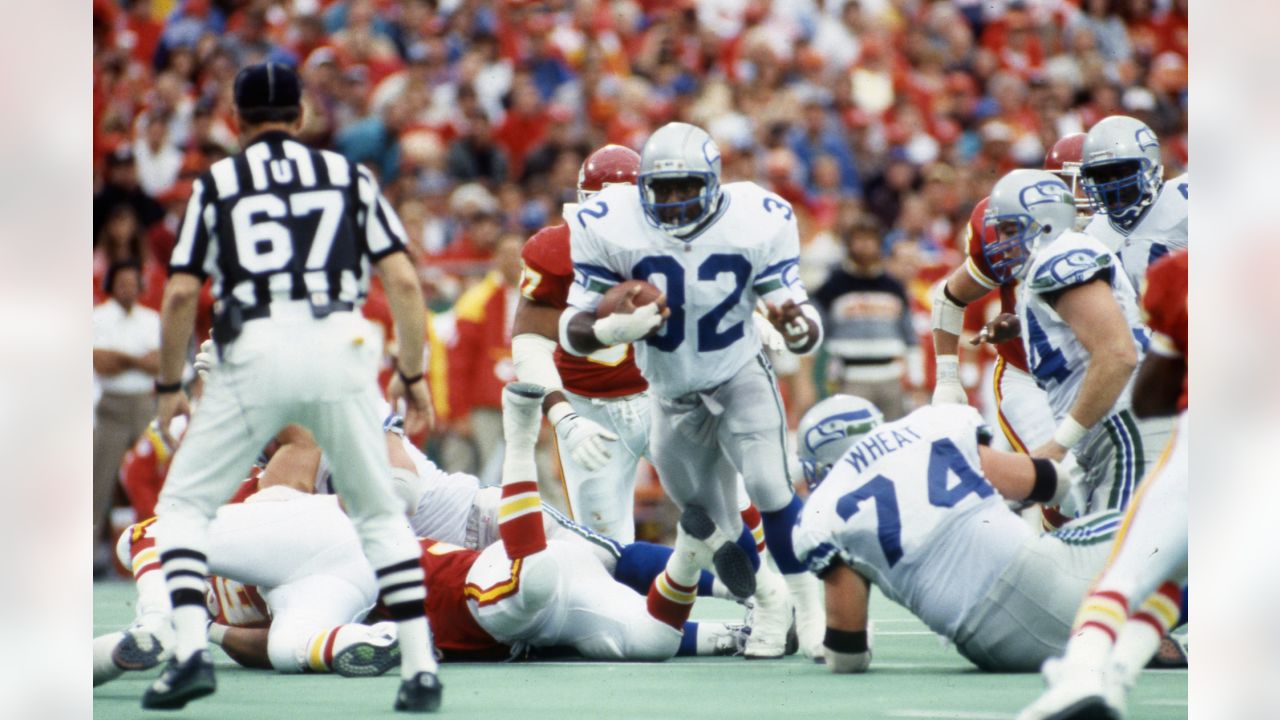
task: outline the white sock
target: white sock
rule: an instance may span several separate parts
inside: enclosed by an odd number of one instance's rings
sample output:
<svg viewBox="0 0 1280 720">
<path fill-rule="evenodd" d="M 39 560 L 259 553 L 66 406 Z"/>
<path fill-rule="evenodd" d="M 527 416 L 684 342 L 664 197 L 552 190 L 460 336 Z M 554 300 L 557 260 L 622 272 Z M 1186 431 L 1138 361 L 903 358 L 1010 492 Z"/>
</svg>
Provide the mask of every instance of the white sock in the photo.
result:
<svg viewBox="0 0 1280 720">
<path fill-rule="evenodd" d="M 401 660 L 401 677 L 409 680 L 420 671 L 438 673 L 438 665 L 429 627 L 424 616 L 397 623 Z"/>
<path fill-rule="evenodd" d="M 181 605 L 172 611 L 173 622 L 176 634 L 175 657 L 180 661 L 185 661 L 197 652 L 208 649 L 207 633 L 207 629 L 209 618 L 207 609 L 203 606 L 197 605 Z"/>
<path fill-rule="evenodd" d="M 1064 658 L 1069 665 L 1094 669 L 1102 669 L 1110 655 L 1113 648 L 1113 642 L 1110 635 L 1098 628 L 1091 626 L 1086 626 L 1077 631 L 1069 640 Z"/>
<path fill-rule="evenodd" d="M 1159 633 L 1147 622 L 1135 621 L 1131 619 L 1122 628 L 1112 650 L 1110 659 L 1113 668 L 1123 668 L 1125 685 L 1132 686 L 1136 681 L 1138 676 L 1158 650 L 1162 639 Z"/>
<path fill-rule="evenodd" d="M 697 547 L 701 543 L 685 534 L 682 529 L 678 529 L 674 548 L 666 566 L 666 572 L 673 581 L 684 586 L 696 586 L 701 578 L 702 568 L 696 557 Z"/>
<path fill-rule="evenodd" d="M 153 613 L 159 613 L 167 615 L 171 610 L 170 595 L 162 572 L 153 570 L 143 574 L 135 580 L 137 595 L 136 613 L 139 617 Z"/>
<path fill-rule="evenodd" d="M 112 653 L 117 644 L 124 638 L 123 632 L 113 632 L 93 639 L 93 683 L 95 687 L 118 677 L 125 672 L 112 661 Z"/>
</svg>

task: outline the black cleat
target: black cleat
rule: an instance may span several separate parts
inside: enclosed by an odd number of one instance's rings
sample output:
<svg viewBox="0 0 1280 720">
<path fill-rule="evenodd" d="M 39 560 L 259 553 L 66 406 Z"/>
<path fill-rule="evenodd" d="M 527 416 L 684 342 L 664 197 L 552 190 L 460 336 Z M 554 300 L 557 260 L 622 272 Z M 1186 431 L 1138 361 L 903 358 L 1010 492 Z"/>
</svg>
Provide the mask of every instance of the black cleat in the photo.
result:
<svg viewBox="0 0 1280 720">
<path fill-rule="evenodd" d="M 438 710 L 442 701 L 442 686 L 435 673 L 425 671 L 417 673 L 412 679 L 402 680 L 394 706 L 395 711 L 427 713 Z"/>
<path fill-rule="evenodd" d="M 161 675 L 152 684 L 144 694 L 141 705 L 144 709 L 167 710 L 181 709 L 190 701 L 213 693 L 216 688 L 213 663 L 207 650 L 201 650 L 183 662 L 172 657 Z"/>
<path fill-rule="evenodd" d="M 1100 697 L 1092 696 L 1084 698 L 1054 714 L 1044 720 L 1120 720 L 1120 716 Z"/>
<path fill-rule="evenodd" d="M 745 598 L 756 594 L 756 584 L 755 570 L 746 552 L 717 528 L 714 522 L 702 507 L 697 505 L 687 505 L 680 519 L 680 527 L 692 537 L 706 543 L 712 550 L 712 562 L 716 575 L 735 596 Z"/>
</svg>

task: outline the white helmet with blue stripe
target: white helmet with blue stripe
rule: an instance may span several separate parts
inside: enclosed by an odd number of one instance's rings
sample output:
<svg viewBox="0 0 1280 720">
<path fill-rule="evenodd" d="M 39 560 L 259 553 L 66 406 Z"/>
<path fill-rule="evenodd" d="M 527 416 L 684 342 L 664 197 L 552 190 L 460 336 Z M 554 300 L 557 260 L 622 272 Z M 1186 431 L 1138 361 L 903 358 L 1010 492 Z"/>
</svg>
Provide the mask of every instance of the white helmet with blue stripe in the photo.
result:
<svg viewBox="0 0 1280 720">
<path fill-rule="evenodd" d="M 679 238 L 690 234 L 715 212 L 721 197 L 721 156 L 715 141 L 702 129 L 687 123 L 671 122 L 655 131 L 643 146 L 637 183 L 646 220 L 652 225 Z"/>
<path fill-rule="evenodd" d="M 884 421 L 883 413 L 872 403 L 861 397 L 843 394 L 836 394 L 814 405 L 802 418 L 798 427 L 799 458 L 807 485 L 811 491 L 817 488 L 832 467 L 850 447 Z"/>
<path fill-rule="evenodd" d="M 1083 187 L 1095 212 L 1106 214 L 1113 225 L 1130 230 L 1142 217 L 1146 208 L 1156 200 L 1163 183 L 1163 168 L 1158 138 L 1148 126 L 1135 118 L 1124 116 L 1110 116 L 1098 122 L 1087 133 L 1082 149 L 1081 179 Z"/>
</svg>

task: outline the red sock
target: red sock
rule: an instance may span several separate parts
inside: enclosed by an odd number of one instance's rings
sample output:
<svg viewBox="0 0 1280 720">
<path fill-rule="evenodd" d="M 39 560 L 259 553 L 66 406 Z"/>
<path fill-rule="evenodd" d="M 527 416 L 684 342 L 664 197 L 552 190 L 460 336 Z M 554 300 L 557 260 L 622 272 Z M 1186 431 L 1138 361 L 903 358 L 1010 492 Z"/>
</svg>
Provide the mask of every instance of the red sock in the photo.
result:
<svg viewBox="0 0 1280 720">
<path fill-rule="evenodd" d="M 696 596 L 697 585 L 688 586 L 675 583 L 665 571 L 656 577 L 647 595 L 647 607 L 649 614 L 656 619 L 681 631 L 691 612 Z"/>
<path fill-rule="evenodd" d="M 763 554 L 766 548 L 761 514 L 754 504 L 750 504 L 745 510 L 741 511 L 740 515 L 744 523 L 751 533 L 753 540 L 755 541 L 758 553 Z"/>
<path fill-rule="evenodd" d="M 542 520 L 541 501 L 536 482 L 532 481 L 519 481 L 502 485 L 502 498 L 499 510 L 499 533 L 509 558 L 515 559 L 522 558 L 545 549 L 547 544 Z"/>
</svg>

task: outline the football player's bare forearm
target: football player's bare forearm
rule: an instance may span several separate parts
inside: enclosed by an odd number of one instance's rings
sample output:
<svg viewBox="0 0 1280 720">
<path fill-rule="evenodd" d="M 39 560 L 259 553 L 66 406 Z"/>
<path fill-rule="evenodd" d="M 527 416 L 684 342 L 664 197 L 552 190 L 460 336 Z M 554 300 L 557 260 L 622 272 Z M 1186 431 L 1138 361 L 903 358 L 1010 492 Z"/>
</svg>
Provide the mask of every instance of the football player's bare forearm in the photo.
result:
<svg viewBox="0 0 1280 720">
<path fill-rule="evenodd" d="M 167 384 L 180 382 L 189 344 L 193 331 L 200 287 L 200 283 L 194 276 L 179 273 L 172 276 L 166 286 L 161 311 L 161 345 L 159 354 L 158 381 Z"/>
<path fill-rule="evenodd" d="M 827 571 L 823 578 L 825 589 L 826 619 L 827 627 L 845 631 L 865 631 L 867 626 L 869 591 L 866 580 L 846 565 L 841 563 Z"/>
<path fill-rule="evenodd" d="M 584 312 L 580 312 L 571 318 L 567 327 L 566 338 L 576 352 L 582 355 L 587 355 L 602 349 L 606 346 L 597 337 L 594 331 L 595 318 L 591 314 Z"/>
<path fill-rule="evenodd" d="M 397 328 L 398 366 L 400 373 L 411 376 L 423 373 L 423 350 L 426 328 L 425 306 L 419 280 L 412 264 L 404 253 L 395 253 L 379 263 L 389 304 Z"/>
<path fill-rule="evenodd" d="M 1182 390 L 1182 381 L 1186 371 L 1185 363 L 1182 358 L 1161 356 L 1153 353 L 1148 353 L 1138 369 L 1134 384 L 1132 398 L 1132 408 L 1134 415 L 1140 418 L 1147 418 L 1169 416 L 1176 414 L 1178 401 Z"/>
<path fill-rule="evenodd" d="M 1026 455 L 1004 452 L 980 445 L 978 449 L 983 476 L 1008 500 L 1021 501 L 1029 497 L 1035 485 L 1035 468 L 1031 458 Z"/>
<path fill-rule="evenodd" d="M 1085 428 L 1090 428 L 1109 414 L 1123 391 L 1135 368 L 1135 363 L 1132 359 L 1132 347 L 1128 353 L 1123 349 L 1112 348 L 1105 351 L 1097 351 L 1093 353 L 1078 396 L 1070 411 L 1070 415 Z"/>
<path fill-rule="evenodd" d="M 560 311 L 552 306 L 521 297 L 517 307 L 513 324 L 512 337 L 527 333 L 536 334 L 554 341 L 558 341 L 558 326 Z"/>
<path fill-rule="evenodd" d="M 272 669 L 268 653 L 268 640 L 269 630 L 264 628 L 247 628 L 229 627 L 224 634 L 220 645 L 227 655 L 244 667 L 266 669 Z"/>
</svg>

